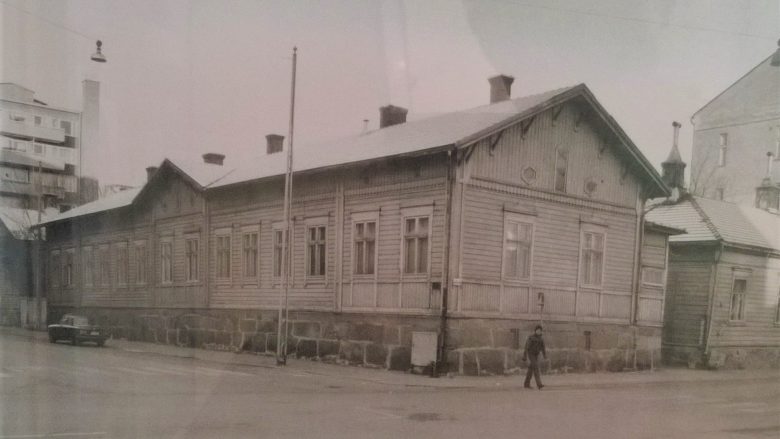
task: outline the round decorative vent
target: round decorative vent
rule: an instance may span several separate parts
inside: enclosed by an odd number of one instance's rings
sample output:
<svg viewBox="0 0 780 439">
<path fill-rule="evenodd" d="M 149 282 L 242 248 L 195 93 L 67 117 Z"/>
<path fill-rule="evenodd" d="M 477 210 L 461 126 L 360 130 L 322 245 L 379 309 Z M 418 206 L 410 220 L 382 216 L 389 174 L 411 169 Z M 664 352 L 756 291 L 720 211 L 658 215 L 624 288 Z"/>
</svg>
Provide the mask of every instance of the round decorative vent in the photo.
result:
<svg viewBox="0 0 780 439">
<path fill-rule="evenodd" d="M 537 177 L 537 173 L 535 169 L 531 167 L 527 167 L 523 169 L 522 174 L 522 178 L 525 183 L 531 185 L 535 183 Z"/>
<path fill-rule="evenodd" d="M 584 190 L 585 192 L 588 196 L 592 196 L 596 191 L 598 186 L 598 184 L 595 179 L 591 178 L 587 178 L 585 182 Z"/>
</svg>

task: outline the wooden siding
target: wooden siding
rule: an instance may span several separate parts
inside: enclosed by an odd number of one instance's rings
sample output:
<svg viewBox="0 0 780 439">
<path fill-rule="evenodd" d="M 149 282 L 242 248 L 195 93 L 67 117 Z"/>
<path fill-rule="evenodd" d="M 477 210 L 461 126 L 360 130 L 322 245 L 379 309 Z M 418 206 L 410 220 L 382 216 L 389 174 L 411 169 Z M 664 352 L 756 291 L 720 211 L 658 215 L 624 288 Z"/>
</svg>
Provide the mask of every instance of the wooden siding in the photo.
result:
<svg viewBox="0 0 780 439">
<path fill-rule="evenodd" d="M 708 308 L 713 264 L 708 261 L 688 261 L 671 259 L 667 279 L 668 291 L 665 305 L 663 339 L 664 343 L 670 345 L 698 347 L 703 347 L 707 322 Z"/>
<path fill-rule="evenodd" d="M 754 254 L 747 254 L 727 249 L 723 253 L 717 265 L 714 300 L 712 308 L 712 325 L 708 342 L 708 348 L 727 347 L 780 347 L 780 325 L 776 321 L 778 301 L 780 294 L 780 259 Z M 737 322 L 729 320 L 730 314 L 732 285 L 735 274 L 747 280 L 747 290 L 745 296 L 744 320 Z"/>
<path fill-rule="evenodd" d="M 642 242 L 642 255 L 640 269 L 640 288 L 637 300 L 637 322 L 641 324 L 662 325 L 667 280 L 668 248 L 667 236 L 660 233 L 645 230 Z M 645 271 L 662 272 L 661 279 L 650 279 L 645 275 Z"/>
<path fill-rule="evenodd" d="M 601 319 L 627 322 L 630 318 L 636 226 L 635 210 L 600 204 L 596 202 L 558 197 L 507 184 L 489 183 L 473 178 L 464 188 L 459 273 L 450 304 L 451 312 L 469 315 L 489 313 L 539 318 L 539 298 L 544 297 L 544 315 L 548 318 L 567 320 Z M 532 218 L 534 226 L 530 280 L 525 281 L 503 280 L 502 273 L 504 218 L 505 213 L 522 215 Z M 587 288 L 580 285 L 579 278 L 581 229 L 588 224 L 604 231 L 606 240 L 603 264 L 603 280 L 601 288 Z"/>
<path fill-rule="evenodd" d="M 470 177 L 483 177 L 541 190 L 554 191 L 556 149 L 562 148 L 568 151 L 568 169 L 566 183 L 566 193 L 573 196 L 582 197 L 631 208 L 636 206 L 639 182 L 631 172 L 625 172 L 626 163 L 617 156 L 616 146 L 608 144 L 609 140 L 600 134 L 586 118 L 578 123 L 582 107 L 567 102 L 553 122 L 557 109 L 552 109 L 536 116 L 525 134 L 521 125 L 517 125 L 504 131 L 494 148 L 489 147 L 495 138 L 486 139 L 477 146 L 469 163 Z M 588 195 L 585 189 L 587 180 L 597 185 L 595 191 Z M 523 175 L 525 169 L 534 169 L 535 180 Z"/>
</svg>

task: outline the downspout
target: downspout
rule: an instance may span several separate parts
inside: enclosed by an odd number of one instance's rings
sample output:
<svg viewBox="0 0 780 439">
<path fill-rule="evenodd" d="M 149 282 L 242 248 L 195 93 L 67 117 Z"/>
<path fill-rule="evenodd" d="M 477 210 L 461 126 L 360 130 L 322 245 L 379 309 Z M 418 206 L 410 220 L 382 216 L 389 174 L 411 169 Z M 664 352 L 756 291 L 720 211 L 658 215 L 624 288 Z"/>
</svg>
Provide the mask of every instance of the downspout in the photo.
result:
<svg viewBox="0 0 780 439">
<path fill-rule="evenodd" d="M 712 265 L 713 269 L 710 280 L 710 288 L 708 302 L 708 309 L 706 318 L 706 334 L 703 341 L 702 352 L 703 356 L 707 358 L 709 354 L 713 315 L 715 294 L 717 290 L 717 275 L 720 259 L 723 253 L 723 249 L 724 245 L 722 240 L 716 250 L 714 261 Z"/>
<path fill-rule="evenodd" d="M 629 322 L 631 326 L 636 325 L 638 312 L 638 296 L 640 291 L 641 281 L 641 264 L 645 217 L 648 212 L 653 209 L 646 211 L 644 210 L 645 200 L 641 198 L 641 203 L 637 202 L 637 220 L 635 244 L 636 248 L 634 253 L 633 274 L 634 272 L 632 301 Z"/>
<path fill-rule="evenodd" d="M 204 285 L 204 302 L 205 308 L 210 308 L 210 299 L 211 293 L 210 289 L 211 283 L 210 269 L 211 259 L 211 243 L 210 239 L 211 235 L 210 224 L 210 209 L 207 192 L 203 190 L 201 199 L 203 204 L 202 210 L 204 235 L 203 238 L 205 245 L 205 264 L 203 264 L 205 268 Z"/>
<path fill-rule="evenodd" d="M 439 344 L 437 356 L 438 360 L 438 364 L 434 371 L 436 376 L 442 370 L 447 370 L 446 357 L 447 325 L 448 297 L 450 280 L 449 278 L 451 227 L 452 210 L 453 206 L 452 199 L 453 186 L 454 182 L 453 174 L 455 169 L 454 164 L 457 158 L 456 149 L 447 150 L 447 170 L 445 190 L 445 221 L 444 228 L 445 230 L 442 269 L 441 303 L 440 318 L 440 329 Z"/>
</svg>

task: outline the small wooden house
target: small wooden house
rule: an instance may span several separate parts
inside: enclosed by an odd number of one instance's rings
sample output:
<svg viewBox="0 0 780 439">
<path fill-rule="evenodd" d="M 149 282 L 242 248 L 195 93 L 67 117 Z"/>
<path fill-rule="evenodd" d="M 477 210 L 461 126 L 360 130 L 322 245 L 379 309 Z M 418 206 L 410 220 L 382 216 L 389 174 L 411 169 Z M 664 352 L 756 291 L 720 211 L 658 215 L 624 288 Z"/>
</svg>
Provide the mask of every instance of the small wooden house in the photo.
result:
<svg viewBox="0 0 780 439">
<path fill-rule="evenodd" d="M 644 200 L 669 194 L 659 175 L 584 84 L 516 99 L 508 98 L 512 77 L 491 78 L 491 105 L 407 122 L 405 108 L 382 107 L 380 129 L 322 145 L 296 147 L 291 230 L 292 285 L 289 291 L 289 352 L 300 357 L 317 357 L 401 369 L 409 368 L 413 332 L 432 332 L 439 335 L 438 361 L 461 373 L 501 373 L 518 367 L 523 339 L 540 320 L 544 321 L 554 369 L 616 369 L 650 366 L 659 353 L 664 297 L 666 231 L 656 227 L 643 242 Z M 267 352 L 276 350 L 283 240 L 287 227 L 283 220 L 284 162 L 280 136 L 269 135 L 267 154 L 247 166 L 227 167 L 219 154 L 208 154 L 197 166 L 165 160 L 143 186 L 72 210 L 44 224 L 47 229 L 47 290 L 53 317 L 77 307 L 113 329 L 115 335 L 166 343 Z M 646 260 L 655 271 L 649 284 L 640 280 Z"/>
<path fill-rule="evenodd" d="M 663 340 L 663 350 L 666 360 L 673 363 L 687 363 L 694 366 L 740 368 L 747 367 L 780 367 L 780 216 L 756 208 L 741 206 L 731 203 L 684 195 L 679 201 L 658 205 L 647 216 L 655 222 L 683 229 L 688 233 L 670 237 L 670 260 Z"/>
</svg>

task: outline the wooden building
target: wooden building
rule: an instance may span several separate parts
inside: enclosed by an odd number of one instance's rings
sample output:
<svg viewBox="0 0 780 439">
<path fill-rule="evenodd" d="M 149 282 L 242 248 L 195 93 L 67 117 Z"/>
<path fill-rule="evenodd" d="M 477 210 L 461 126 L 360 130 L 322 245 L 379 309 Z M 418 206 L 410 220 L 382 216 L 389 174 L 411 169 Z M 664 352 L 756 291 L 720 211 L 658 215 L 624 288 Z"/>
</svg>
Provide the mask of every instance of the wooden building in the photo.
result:
<svg viewBox="0 0 780 439">
<path fill-rule="evenodd" d="M 491 105 L 407 122 L 405 108 L 382 107 L 380 129 L 328 144 L 296 148 L 291 240 L 292 264 L 288 352 L 301 357 L 316 357 L 404 370 L 410 366 L 412 332 L 435 332 L 442 344 L 436 357 L 455 371 L 468 374 L 503 373 L 518 367 L 524 338 L 541 319 L 545 323 L 552 369 L 612 369 L 650 367 L 659 354 L 663 313 L 667 228 L 650 226 L 645 236 L 642 213 L 646 199 L 669 194 L 659 175 L 584 84 L 517 99 L 509 99 L 510 76 L 491 78 Z M 164 161 L 143 186 L 71 210 L 44 224 L 47 230 L 47 291 L 52 319 L 76 307 L 112 329 L 115 336 L 191 346 L 271 352 L 275 350 L 284 223 L 282 217 L 284 155 L 280 136 L 268 135 L 268 153 L 247 167 L 228 167 L 220 154 L 204 154 L 205 162 L 194 165 Z"/>
</svg>

